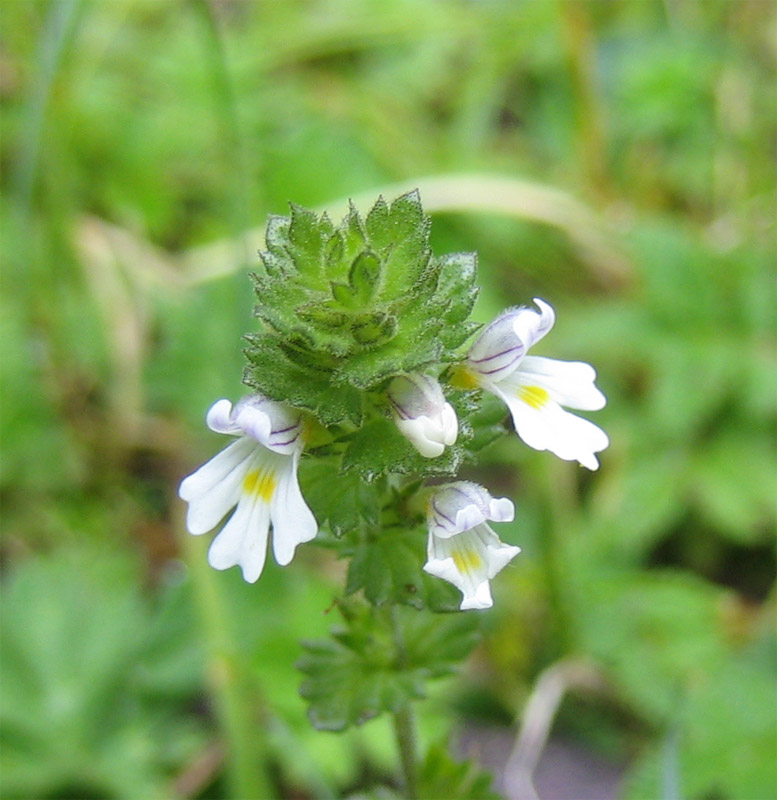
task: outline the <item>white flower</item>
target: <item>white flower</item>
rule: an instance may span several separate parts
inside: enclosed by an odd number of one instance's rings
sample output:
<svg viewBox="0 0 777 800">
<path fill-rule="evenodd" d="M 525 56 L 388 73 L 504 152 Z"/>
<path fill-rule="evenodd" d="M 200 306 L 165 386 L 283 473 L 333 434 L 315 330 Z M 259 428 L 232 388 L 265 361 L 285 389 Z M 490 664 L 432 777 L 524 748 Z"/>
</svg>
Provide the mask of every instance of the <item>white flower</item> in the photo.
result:
<svg viewBox="0 0 777 800">
<path fill-rule="evenodd" d="M 460 606 L 461 610 L 489 608 L 493 605 L 489 581 L 520 552 L 520 548 L 503 544 L 485 521 L 512 521 L 514 517 L 514 504 L 507 498 L 494 498 L 481 486 L 468 482 L 456 482 L 439 487 L 430 498 L 428 510 L 428 560 L 424 567 L 425 571 L 450 582 L 462 591 L 463 598 Z"/>
<path fill-rule="evenodd" d="M 292 560 L 296 546 L 314 538 L 317 532 L 317 523 L 301 494 L 297 479 L 297 467 L 303 444 L 301 413 L 256 394 L 242 399 L 233 407 L 227 399 L 218 400 L 208 411 L 207 424 L 214 431 L 240 437 L 182 482 L 178 495 L 189 503 L 186 524 L 190 533 L 198 535 L 213 529 L 232 508 L 237 508 L 212 543 L 208 555 L 209 564 L 220 571 L 239 564 L 246 581 L 253 583 L 259 578 L 265 564 L 269 529 L 272 523 L 274 557 L 281 566 Z"/>
<path fill-rule="evenodd" d="M 527 351 L 552 328 L 556 318 L 552 307 L 540 299 L 534 298 L 540 312 L 524 307 L 505 311 L 482 332 L 471 348 L 467 360 L 464 379 L 495 394 L 508 405 L 517 434 L 526 444 L 537 450 L 548 450 L 564 460 L 575 461 L 592 470 L 598 469 L 599 464 L 595 454 L 608 446 L 609 440 L 605 432 L 589 421 L 565 411 L 563 406 L 583 410 L 599 410 L 606 404 L 606 397 L 593 385 L 597 374 L 591 365 L 581 362 L 570 362 L 526 355 Z"/>
<path fill-rule="evenodd" d="M 419 373 L 412 373 L 394 378 L 388 386 L 388 395 L 395 421 L 399 430 L 425 458 L 433 458 L 442 454 L 445 447 L 455 443 L 458 432 L 458 424 L 456 415 L 452 406 L 446 402 L 440 385 L 436 379 Z"/>
</svg>

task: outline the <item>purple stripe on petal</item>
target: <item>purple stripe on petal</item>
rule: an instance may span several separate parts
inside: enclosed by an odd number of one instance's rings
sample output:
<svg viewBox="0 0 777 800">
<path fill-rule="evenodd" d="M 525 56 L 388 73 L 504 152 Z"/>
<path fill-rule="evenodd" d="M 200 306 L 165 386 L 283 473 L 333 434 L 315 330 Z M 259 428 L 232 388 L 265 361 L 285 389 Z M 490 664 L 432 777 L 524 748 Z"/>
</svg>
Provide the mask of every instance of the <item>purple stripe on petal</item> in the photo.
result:
<svg viewBox="0 0 777 800">
<path fill-rule="evenodd" d="M 432 506 L 436 514 L 443 518 L 455 527 L 455 520 L 452 519 L 440 510 L 437 504 L 436 499 L 432 498 Z"/>
<path fill-rule="evenodd" d="M 271 441 L 270 443 L 271 447 L 279 447 L 291 445 L 299 439 L 299 431 L 294 437 L 288 440 L 283 442 Z"/>
<path fill-rule="evenodd" d="M 393 397 L 389 396 L 389 400 L 399 416 L 404 420 L 412 419 L 409 412 L 400 405 Z"/>
<path fill-rule="evenodd" d="M 501 372 L 506 369 L 520 359 L 520 353 L 516 357 L 502 365 L 493 369 L 489 370 L 483 370 L 478 368 L 478 372 L 482 375 L 491 375 L 496 373 Z"/>
<path fill-rule="evenodd" d="M 273 430 L 271 435 L 275 435 L 287 432 L 293 430 L 298 427 L 298 423 L 294 423 L 294 424 L 278 430 Z"/>
<path fill-rule="evenodd" d="M 478 364 L 486 362 L 500 357 L 508 354 L 516 350 L 523 351 L 523 345 L 519 344 L 508 348 L 498 353 L 494 354 L 478 359 L 469 359 L 471 363 Z"/>
</svg>

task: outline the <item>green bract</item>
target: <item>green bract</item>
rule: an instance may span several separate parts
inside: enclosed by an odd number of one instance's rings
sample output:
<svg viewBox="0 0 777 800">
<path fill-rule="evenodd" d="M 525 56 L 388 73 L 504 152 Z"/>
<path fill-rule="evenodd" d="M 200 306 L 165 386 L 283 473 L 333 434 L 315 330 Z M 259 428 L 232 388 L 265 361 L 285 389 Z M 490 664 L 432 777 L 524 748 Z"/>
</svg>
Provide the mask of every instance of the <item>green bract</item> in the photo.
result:
<svg viewBox="0 0 777 800">
<path fill-rule="evenodd" d="M 336 604 L 346 626 L 334 628 L 331 640 L 303 641 L 304 655 L 296 665 L 307 676 L 299 690 L 309 704 L 308 714 L 314 726 L 320 729 L 338 731 L 355 724 L 360 724 L 386 711 L 397 711 L 412 701 L 426 696 L 426 680 L 448 676 L 472 650 L 478 640 L 477 617 L 469 615 L 424 616 L 409 608 L 397 608 L 397 619 L 392 622 L 391 610 L 367 606 L 350 600 L 341 600 Z M 393 629 L 398 623 L 405 637 L 402 658 L 398 655 Z"/>
<path fill-rule="evenodd" d="M 359 425 L 365 414 L 365 391 L 377 388 L 394 374 L 437 367 L 456 359 L 455 351 L 477 326 L 467 320 L 477 294 L 475 255 L 466 252 L 434 257 L 429 247 L 429 219 L 423 212 L 417 191 L 396 198 L 389 206 L 381 197 L 363 219 L 353 206 L 337 228 L 328 217 L 292 204 L 290 217 L 270 217 L 266 236 L 267 250 L 260 252 L 262 267 L 254 276 L 258 315 L 264 330 L 248 336 L 246 383 L 262 394 L 312 412 L 325 426 L 347 421 Z"/>
</svg>

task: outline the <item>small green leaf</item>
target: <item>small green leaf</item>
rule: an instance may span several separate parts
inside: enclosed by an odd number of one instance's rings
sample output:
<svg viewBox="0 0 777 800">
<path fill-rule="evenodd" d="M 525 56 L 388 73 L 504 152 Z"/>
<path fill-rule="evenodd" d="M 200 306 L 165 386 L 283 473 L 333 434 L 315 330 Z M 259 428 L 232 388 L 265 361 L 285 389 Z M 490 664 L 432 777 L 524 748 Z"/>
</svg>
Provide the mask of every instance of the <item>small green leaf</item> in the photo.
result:
<svg viewBox="0 0 777 800">
<path fill-rule="evenodd" d="M 355 206 L 351 203 L 349 207 L 349 212 L 347 216 L 341 224 L 339 229 L 343 243 L 342 261 L 338 265 L 339 275 L 345 277 L 344 265 L 350 265 L 355 257 L 366 248 L 368 242 L 361 218 Z"/>
<path fill-rule="evenodd" d="M 422 276 L 431 255 L 428 244 L 430 225 L 430 219 L 424 215 L 418 190 L 403 195 L 392 202 L 389 211 L 389 217 L 386 229 L 379 238 L 378 248 L 384 241 L 386 246 L 390 245 L 391 249 L 386 258 L 386 286 L 393 296 L 405 291 Z"/>
<path fill-rule="evenodd" d="M 386 603 L 406 603 L 421 609 L 424 604 L 420 590 L 422 586 L 422 565 L 424 561 L 424 533 L 418 530 L 410 531 L 395 528 L 369 532 L 362 535 L 349 565 L 346 593 L 350 594 L 362 588 L 368 600 L 377 606 Z"/>
<path fill-rule="evenodd" d="M 351 308 L 354 304 L 354 293 L 352 287 L 349 285 L 341 282 L 331 281 L 330 284 L 332 295 L 335 301 L 346 308 Z"/>
<path fill-rule="evenodd" d="M 448 674 L 457 667 L 471 650 L 477 639 L 477 614 L 436 615 L 401 606 L 391 611 L 378 609 L 350 599 L 337 604 L 346 626 L 332 630 L 332 639 L 303 642 L 305 653 L 296 666 L 306 675 L 299 692 L 309 703 L 308 715 L 314 726 L 321 729 L 338 731 L 364 722 L 386 711 L 397 711 L 411 701 L 425 696 L 425 680 Z M 400 649 L 395 640 L 395 625 L 401 632 L 403 643 Z"/>
<path fill-rule="evenodd" d="M 491 394 L 480 392 L 468 392 L 447 390 L 446 397 L 456 411 L 459 421 L 459 442 L 466 447 L 468 460 L 476 461 L 476 454 L 508 432 L 504 424 L 508 412 L 500 400 Z"/>
<path fill-rule="evenodd" d="M 396 711 L 410 701 L 424 696 L 423 676 L 416 671 L 400 670 L 390 630 L 383 617 L 367 607 L 341 605 L 341 612 L 347 607 L 347 627 L 332 630 L 332 639 L 303 642 L 305 654 L 296 666 L 307 676 L 300 688 L 300 693 L 309 703 L 308 717 L 317 729 L 338 731 L 353 725 L 361 724 L 385 711 Z"/>
<path fill-rule="evenodd" d="M 399 434 L 394 423 L 386 419 L 377 419 L 366 424 L 354 435 L 343 458 L 342 469 L 344 473 L 356 472 L 369 482 L 389 470 L 394 471 L 394 467 L 408 457 L 411 452 L 411 445 Z"/>
<path fill-rule="evenodd" d="M 245 351 L 250 363 L 243 377 L 246 384 L 269 397 L 313 412 L 324 425 L 336 424 L 347 420 L 359 425 L 363 414 L 361 393 L 348 386 L 333 386 L 328 379 L 326 372 L 292 360 L 278 338 L 270 333 L 249 337 L 250 347 Z"/>
<path fill-rule="evenodd" d="M 367 233 L 372 244 L 381 252 L 392 246 L 392 238 L 389 209 L 384 197 L 380 196 L 368 214 L 365 221 L 365 225 Z"/>
<path fill-rule="evenodd" d="M 343 457 L 342 468 L 343 472 L 357 472 L 366 480 L 371 481 L 380 476 L 389 472 L 402 474 L 433 475 L 454 475 L 462 460 L 463 452 L 461 445 L 447 448 L 442 455 L 434 459 L 423 458 L 400 433 L 392 420 L 381 418 L 369 422 L 354 434 Z"/>
<path fill-rule="evenodd" d="M 332 458 L 303 459 L 300 465 L 299 476 L 302 493 L 320 525 L 327 523 L 334 535 L 338 537 L 361 528 L 364 524 L 377 525 L 379 520 L 380 500 L 377 484 L 367 483 L 356 473 L 337 475 L 338 468 L 337 459 Z"/>
<path fill-rule="evenodd" d="M 299 317 L 308 321 L 331 328 L 343 328 L 348 322 L 348 318 L 343 312 L 319 306 L 308 307 L 302 306 L 297 309 Z"/>
<path fill-rule="evenodd" d="M 268 219 L 265 237 L 266 244 L 269 252 L 274 256 L 278 258 L 289 258 L 288 248 L 289 240 L 289 231 L 290 219 L 286 217 L 271 215 Z"/>
<path fill-rule="evenodd" d="M 359 315 L 351 329 L 355 340 L 362 345 L 376 346 L 392 338 L 397 328 L 397 318 L 380 311 Z"/>
<path fill-rule="evenodd" d="M 371 251 L 364 251 L 353 260 L 349 275 L 349 283 L 353 290 L 355 296 L 360 303 L 367 303 L 372 299 L 377 289 L 381 274 L 381 263 L 377 255 Z"/>
<path fill-rule="evenodd" d="M 345 250 L 345 240 L 342 232 L 338 230 L 333 233 L 326 244 L 324 252 L 326 276 L 340 276 L 341 270 L 341 264 L 344 258 Z"/>
<path fill-rule="evenodd" d="M 288 236 L 290 244 L 290 254 L 298 271 L 313 280 L 320 280 L 324 262 L 324 248 L 327 236 L 327 226 L 328 218 L 320 220 L 316 214 L 295 204 L 291 204 L 291 215 Z"/>
<path fill-rule="evenodd" d="M 458 609 L 461 601 L 460 594 L 452 585 L 424 572 L 423 565 L 426 560 L 426 531 L 418 528 L 399 528 L 395 527 L 378 530 L 365 530 L 353 537 L 355 544 L 344 552 L 352 557 L 349 566 L 346 593 L 350 594 L 363 589 L 365 596 L 372 604 L 398 603 L 407 604 L 419 609 L 426 608 L 436 611 L 454 611 Z"/>
</svg>

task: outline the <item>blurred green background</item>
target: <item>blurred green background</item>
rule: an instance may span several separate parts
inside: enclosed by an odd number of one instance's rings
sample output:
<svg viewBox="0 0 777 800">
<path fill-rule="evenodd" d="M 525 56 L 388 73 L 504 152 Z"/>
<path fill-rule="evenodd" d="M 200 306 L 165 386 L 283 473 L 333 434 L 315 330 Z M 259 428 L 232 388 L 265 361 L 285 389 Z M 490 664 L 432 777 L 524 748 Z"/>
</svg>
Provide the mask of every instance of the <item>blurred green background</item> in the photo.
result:
<svg viewBox="0 0 777 800">
<path fill-rule="evenodd" d="M 459 677 L 441 683 L 423 713 L 426 741 L 440 743 L 464 727 L 509 725 L 520 718 L 539 676 L 558 663 L 583 665 L 597 676 L 593 687 L 569 685 L 553 733 L 618 766 L 618 797 L 752 800 L 775 797 L 775 417 L 775 174 L 777 6 L 767 0 L 513 0 L 255 0 L 57 0 L 7 0 L 1 5 L 0 98 L 2 105 L 2 460 L 3 582 L 0 789 L 4 798 L 235 798 L 234 763 L 252 763 L 285 798 L 335 798 L 387 781 L 396 761 L 390 730 L 381 719 L 344 736 L 313 732 L 297 693 L 299 638 L 326 635 L 344 567 L 312 544 L 284 571 L 271 563 L 256 586 L 205 567 L 205 542 L 182 534 L 178 480 L 223 445 L 202 423 L 214 399 L 241 395 L 241 334 L 254 329 L 249 274 L 268 213 L 286 213 L 288 201 L 338 212 L 351 196 L 361 205 L 417 186 L 432 218 L 435 250 L 478 250 L 482 288 L 477 319 L 540 295 L 556 307 L 559 323 L 538 354 L 593 362 L 610 404 L 595 416 L 613 441 L 595 475 L 529 450 L 516 439 L 496 444 L 472 476 L 518 502 L 518 519 L 499 533 L 524 552 L 494 583 L 496 607 L 481 619 L 484 641 Z"/>
</svg>

